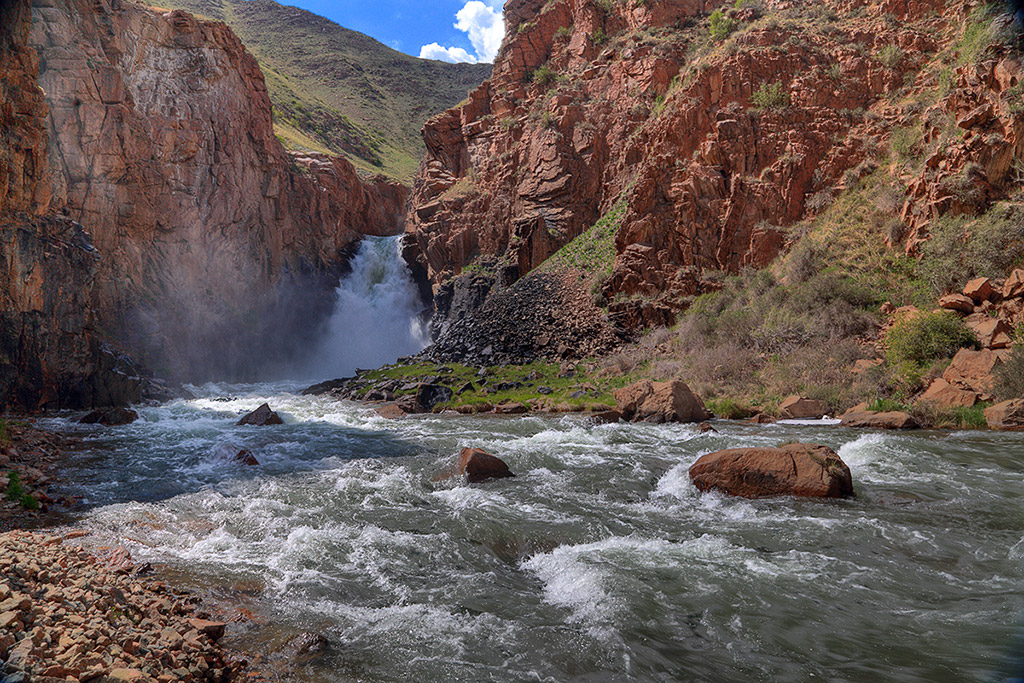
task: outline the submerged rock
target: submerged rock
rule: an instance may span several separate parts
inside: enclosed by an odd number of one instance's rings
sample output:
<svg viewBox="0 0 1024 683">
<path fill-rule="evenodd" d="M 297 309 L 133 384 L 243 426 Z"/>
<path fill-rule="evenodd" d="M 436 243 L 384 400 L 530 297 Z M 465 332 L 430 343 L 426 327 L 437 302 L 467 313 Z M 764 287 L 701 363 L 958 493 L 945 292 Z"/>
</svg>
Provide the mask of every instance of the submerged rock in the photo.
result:
<svg viewBox="0 0 1024 683">
<path fill-rule="evenodd" d="M 277 412 L 273 411 L 267 403 L 264 403 L 254 411 L 241 418 L 237 423 L 239 425 L 246 425 L 263 426 L 284 424 Z"/>
<path fill-rule="evenodd" d="M 838 498 L 854 496 L 851 472 L 848 467 L 833 450 L 825 446 L 814 444 L 789 444 L 778 448 L 741 448 L 724 450 L 702 456 L 689 470 L 690 479 L 700 491 L 717 490 L 733 495 L 750 498 L 786 495 L 805 497 Z"/>
<path fill-rule="evenodd" d="M 390 403 L 375 407 L 377 414 L 386 419 L 400 419 L 406 416 L 406 411 L 402 409 L 398 404 Z"/>
<path fill-rule="evenodd" d="M 79 424 L 100 424 L 106 426 L 117 426 L 131 423 L 138 419 L 138 415 L 135 411 L 125 408 L 104 408 L 91 411 L 79 420 Z"/>
<path fill-rule="evenodd" d="M 1024 399 L 1014 399 L 994 405 L 985 410 L 985 418 L 990 429 L 1001 431 L 1024 431 Z"/>
<path fill-rule="evenodd" d="M 244 449 L 237 452 L 233 457 L 233 459 L 247 466 L 257 466 L 260 464 L 251 451 L 247 449 Z"/>
<path fill-rule="evenodd" d="M 661 423 L 666 422 L 700 422 L 711 418 L 712 414 L 706 409 L 701 399 L 694 394 L 684 382 L 677 380 L 666 382 L 653 382 L 649 380 L 643 380 L 615 392 L 617 407 L 625 420 Z"/>
<path fill-rule="evenodd" d="M 504 461 L 480 449 L 472 448 L 464 448 L 460 454 L 457 466 L 457 471 L 466 476 L 469 483 L 478 483 L 492 479 L 515 477 Z"/>
</svg>

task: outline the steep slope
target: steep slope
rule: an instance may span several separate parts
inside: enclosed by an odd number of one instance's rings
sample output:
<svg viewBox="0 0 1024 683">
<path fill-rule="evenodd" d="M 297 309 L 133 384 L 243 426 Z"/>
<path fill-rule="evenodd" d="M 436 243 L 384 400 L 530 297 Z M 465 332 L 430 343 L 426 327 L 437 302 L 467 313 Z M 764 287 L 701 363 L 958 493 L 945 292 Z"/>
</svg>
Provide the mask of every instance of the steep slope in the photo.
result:
<svg viewBox="0 0 1024 683">
<path fill-rule="evenodd" d="M 265 75 L 274 107 L 276 130 L 289 148 L 343 154 L 365 172 L 381 172 L 409 183 L 424 152 L 420 129 L 424 121 L 458 102 L 490 75 L 491 65 L 452 64 L 415 58 L 394 50 L 362 34 L 347 29 L 307 11 L 266 0 L 164 0 L 160 5 L 181 8 L 228 24 L 258 60 Z"/>
<path fill-rule="evenodd" d="M 462 285 L 453 278 L 467 269 L 507 285 L 535 269 L 561 249 L 564 262 L 580 266 L 572 250 L 589 249 L 598 259 L 583 260 L 613 321 L 628 329 L 670 324 L 697 294 L 719 288 L 717 273 L 767 265 L 799 237 L 793 230 L 889 160 L 891 147 L 910 155 L 889 168 L 894 190 L 886 212 L 901 228 L 861 227 L 913 255 L 921 250 L 935 221 L 942 216 L 981 212 L 1021 183 L 1015 167 L 1024 155 L 1021 55 L 996 39 L 1009 19 L 976 3 L 938 0 L 801 3 L 774 1 L 669 0 L 644 3 L 579 0 L 510 0 L 506 5 L 507 36 L 491 78 L 459 106 L 429 121 L 424 130 L 428 151 L 416 181 L 408 228 L 418 241 L 419 257 L 443 302 Z M 601 229 L 590 230 L 600 216 L 610 217 Z"/>
<path fill-rule="evenodd" d="M 8 276 L 1 284 L 3 370 L 0 374 L 0 405 L 31 409 L 112 403 L 139 398 L 140 381 L 125 391 L 104 389 L 113 376 L 133 377 L 135 369 L 116 366 L 121 356 L 103 343 L 110 340 L 165 376 L 180 380 L 253 377 L 267 372 L 309 343 L 318 319 L 330 311 L 333 286 L 349 251 L 362 235 L 400 233 L 408 191 L 383 179 L 364 185 L 349 161 L 320 155 L 288 155 L 273 134 L 270 101 L 257 63 L 225 24 L 198 21 L 183 11 L 160 13 L 120 0 L 9 0 L 4 3 L 4 88 L 15 86 L 0 109 L 3 143 L 0 259 Z M 113 362 L 98 356 L 105 348 Z"/>
</svg>

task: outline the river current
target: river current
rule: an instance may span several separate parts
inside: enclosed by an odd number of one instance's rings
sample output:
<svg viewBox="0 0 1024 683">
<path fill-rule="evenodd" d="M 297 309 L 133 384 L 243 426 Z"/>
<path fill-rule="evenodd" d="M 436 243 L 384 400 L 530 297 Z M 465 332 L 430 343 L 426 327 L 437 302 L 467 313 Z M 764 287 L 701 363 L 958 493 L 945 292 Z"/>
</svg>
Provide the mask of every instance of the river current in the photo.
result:
<svg viewBox="0 0 1024 683">
<path fill-rule="evenodd" d="M 322 633 L 331 642 L 326 654 L 290 669 L 296 680 L 330 681 L 997 681 L 1024 612 L 1024 435 L 971 432 L 875 433 L 828 426 L 715 422 L 717 433 L 702 434 L 689 425 L 593 425 L 581 416 L 416 416 L 389 422 L 362 405 L 297 395 L 292 385 L 210 386 L 192 388 L 199 397 L 141 409 L 139 422 L 105 430 L 54 418 L 43 425 L 84 436 L 85 450 L 73 455 L 66 474 L 90 508 L 79 525 L 128 546 L 137 561 L 152 561 L 206 586 L 246 586 L 252 609 L 276 629 Z M 852 469 L 857 497 L 846 501 L 747 500 L 696 491 L 686 470 L 702 454 L 723 448 L 797 441 L 828 444 Z M 518 477 L 474 486 L 445 475 L 463 446 L 481 447 L 506 460 Z M 274 427 L 235 426 L 238 417 L 266 400 L 287 422 Z M 233 624 L 229 638 L 242 647 L 267 638 L 267 627 Z M 229 457 L 240 447 L 251 449 L 261 465 L 247 468 Z"/>
</svg>

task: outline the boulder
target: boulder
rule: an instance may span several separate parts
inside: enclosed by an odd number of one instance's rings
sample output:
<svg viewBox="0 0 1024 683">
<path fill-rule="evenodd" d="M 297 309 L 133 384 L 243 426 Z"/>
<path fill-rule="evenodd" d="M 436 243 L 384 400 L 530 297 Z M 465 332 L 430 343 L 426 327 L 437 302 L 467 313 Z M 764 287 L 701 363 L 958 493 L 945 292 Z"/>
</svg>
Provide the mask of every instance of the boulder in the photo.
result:
<svg viewBox="0 0 1024 683">
<path fill-rule="evenodd" d="M 937 409 L 948 411 L 958 407 L 969 407 L 974 405 L 980 396 L 975 392 L 955 385 L 942 378 L 937 378 L 917 400 L 917 404 L 927 404 Z"/>
<path fill-rule="evenodd" d="M 863 409 L 859 406 L 841 415 L 841 426 L 856 428 L 867 428 L 899 430 L 904 429 L 916 429 L 920 426 L 910 414 L 900 411 L 879 412 Z"/>
<path fill-rule="evenodd" d="M 985 418 L 990 429 L 1001 431 L 1024 431 L 1024 399 L 1013 399 L 992 406 L 985 410 Z"/>
<path fill-rule="evenodd" d="M 494 411 L 496 414 L 513 415 L 530 413 L 530 408 L 526 405 L 520 402 L 508 401 L 494 406 Z"/>
<path fill-rule="evenodd" d="M 217 622 L 204 619 L 195 618 L 187 620 L 188 624 L 198 632 L 206 635 L 212 640 L 218 640 L 224 635 L 226 628 L 226 624 L 222 622 Z"/>
<path fill-rule="evenodd" d="M 690 479 L 700 491 L 718 490 L 731 495 L 753 498 L 784 495 L 825 498 L 840 498 L 854 496 L 852 477 L 848 467 L 832 449 L 814 444 L 790 444 L 776 448 L 741 448 L 724 450 L 702 456 L 689 470 Z"/>
<path fill-rule="evenodd" d="M 132 423 L 138 419 L 138 415 L 135 411 L 125 408 L 102 408 L 90 412 L 80 419 L 78 423 L 85 424 L 100 424 L 106 426 L 117 426 Z"/>
<path fill-rule="evenodd" d="M 965 323 L 975 334 L 981 347 L 989 349 L 999 349 L 1008 348 L 1012 343 L 1011 333 L 1012 329 L 1003 318 L 996 318 L 983 314 L 975 314 L 964 319 Z"/>
<path fill-rule="evenodd" d="M 251 451 L 247 449 L 244 449 L 237 452 L 233 457 L 233 459 L 247 466 L 257 466 L 260 464 Z"/>
<path fill-rule="evenodd" d="M 994 385 L 994 371 L 1004 360 L 1009 353 L 1009 350 L 997 350 L 985 349 L 979 350 L 961 349 L 957 353 L 943 374 L 942 379 L 949 383 L 964 389 L 970 390 L 985 397 L 992 393 Z"/>
<path fill-rule="evenodd" d="M 962 294 L 951 294 L 946 296 L 941 297 L 938 301 L 939 306 L 944 309 L 956 311 L 969 314 L 974 312 L 975 304 L 971 298 Z"/>
<path fill-rule="evenodd" d="M 407 412 L 398 405 L 393 403 L 389 403 L 376 407 L 375 410 L 381 417 L 388 419 L 400 419 L 406 416 Z"/>
<path fill-rule="evenodd" d="M 829 411 L 826 403 L 822 401 L 810 399 L 794 395 L 788 397 L 781 403 L 778 413 L 780 418 L 785 419 L 818 419 L 824 416 Z"/>
<path fill-rule="evenodd" d="M 666 382 L 653 382 L 649 380 L 643 380 L 615 392 L 617 408 L 626 420 L 661 423 L 666 422 L 700 422 L 711 418 L 712 414 L 706 409 L 701 399 L 694 394 L 684 382 L 677 380 Z"/>
<path fill-rule="evenodd" d="M 437 405 L 451 401 L 453 396 L 453 392 L 451 388 L 439 384 L 431 383 L 422 383 L 417 386 L 416 395 L 416 402 L 420 412 L 431 412 Z"/>
<path fill-rule="evenodd" d="M 622 413 L 617 410 L 608 410 L 594 413 L 589 417 L 597 424 L 611 424 L 618 423 L 622 418 Z"/>
<path fill-rule="evenodd" d="M 975 303 L 979 305 L 984 302 L 990 300 L 994 291 L 991 279 L 987 278 L 977 278 L 968 282 L 963 289 L 963 294 L 968 297 Z"/>
<path fill-rule="evenodd" d="M 283 424 L 283 421 L 277 413 L 271 409 L 267 403 L 264 403 L 255 410 L 241 418 L 236 424 L 243 425 L 266 426 Z"/>
<path fill-rule="evenodd" d="M 1018 297 L 1024 297 L 1024 268 L 1018 268 L 1012 272 L 1003 285 L 1002 296 L 1005 299 L 1010 299 Z"/>
<path fill-rule="evenodd" d="M 515 476 L 509 469 L 506 463 L 500 459 L 480 449 L 472 448 L 464 448 L 460 454 L 457 466 L 457 471 L 466 476 L 469 483 L 478 483 L 492 479 L 506 478 Z"/>
<path fill-rule="evenodd" d="M 759 413 L 748 420 L 753 424 L 773 424 L 776 420 L 770 416 L 763 413 Z"/>
<path fill-rule="evenodd" d="M 703 422 L 698 425 L 698 432 L 701 433 L 719 433 L 709 422 Z"/>
<path fill-rule="evenodd" d="M 330 643 L 328 639 L 321 634 L 312 632 L 303 632 L 289 640 L 286 645 L 286 649 L 296 661 L 298 663 L 307 664 L 323 655 L 329 647 Z"/>
</svg>

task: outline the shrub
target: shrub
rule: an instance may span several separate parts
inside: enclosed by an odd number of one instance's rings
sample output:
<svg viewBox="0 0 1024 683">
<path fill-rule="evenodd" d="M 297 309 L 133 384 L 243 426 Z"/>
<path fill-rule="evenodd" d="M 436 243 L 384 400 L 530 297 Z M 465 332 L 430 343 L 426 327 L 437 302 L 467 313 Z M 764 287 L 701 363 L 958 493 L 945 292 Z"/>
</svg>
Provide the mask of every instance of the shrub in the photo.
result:
<svg viewBox="0 0 1024 683">
<path fill-rule="evenodd" d="M 903 59 L 904 55 L 904 51 L 899 47 L 895 45 L 886 45 L 877 52 L 876 59 L 885 66 L 891 68 L 897 67 Z"/>
<path fill-rule="evenodd" d="M 557 79 L 557 75 L 548 64 L 544 64 L 536 69 L 532 75 L 532 82 L 542 87 L 546 87 L 554 83 Z"/>
<path fill-rule="evenodd" d="M 555 33 L 555 37 L 559 39 L 567 39 L 571 37 L 571 28 L 564 26 L 558 29 Z"/>
<path fill-rule="evenodd" d="M 603 27 L 598 27 L 591 36 L 591 40 L 597 45 L 600 45 L 606 42 L 608 37 L 606 32 Z"/>
<path fill-rule="evenodd" d="M 762 83 L 752 95 L 752 101 L 756 108 L 761 109 L 775 109 L 788 107 L 790 103 L 790 95 L 781 82 L 774 82 L 772 83 Z"/>
<path fill-rule="evenodd" d="M 948 311 L 922 313 L 903 318 L 895 323 L 885 335 L 886 358 L 892 366 L 896 367 L 910 363 L 920 367 L 928 364 L 937 359 L 951 357 L 962 347 L 976 347 L 978 343 L 974 334 L 958 316 Z"/>
<path fill-rule="evenodd" d="M 754 415 L 756 411 L 736 400 L 731 398 L 720 398 L 706 400 L 706 406 L 708 410 L 718 417 L 725 419 L 743 419 L 748 418 Z"/>
<path fill-rule="evenodd" d="M 1015 398 L 1024 398 L 1024 345 L 1018 344 L 1013 347 L 1009 354 L 995 370 L 995 394 L 999 399 L 1004 400 Z"/>
<path fill-rule="evenodd" d="M 713 12 L 710 16 L 709 25 L 710 34 L 714 40 L 720 42 L 726 39 L 736 28 L 736 20 L 728 16 L 720 9 Z"/>
<path fill-rule="evenodd" d="M 11 471 L 8 475 L 8 485 L 6 491 L 6 496 L 9 500 L 17 502 L 24 508 L 30 510 L 38 509 L 39 505 L 38 501 L 30 494 L 25 489 L 21 482 L 19 473 Z"/>
<path fill-rule="evenodd" d="M 7 420 L 0 418 L 0 446 L 8 445 L 11 441 L 10 426 Z"/>
<path fill-rule="evenodd" d="M 879 412 L 894 412 L 898 411 L 905 412 L 909 412 L 910 408 L 902 403 L 892 399 L 884 398 L 877 398 L 868 405 L 868 410 Z"/>
</svg>

